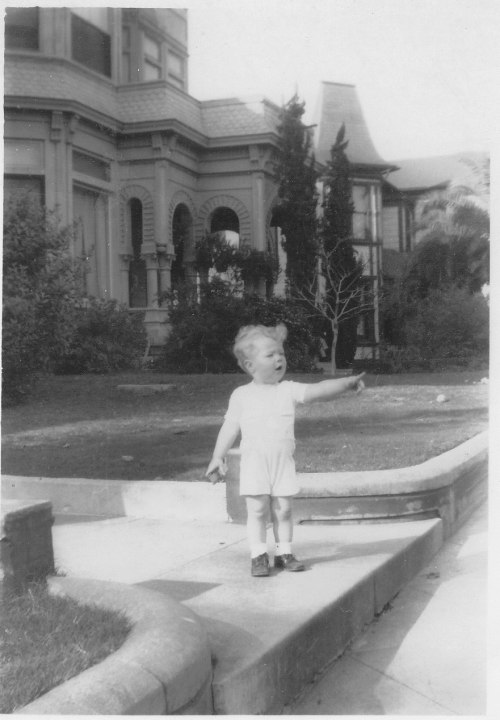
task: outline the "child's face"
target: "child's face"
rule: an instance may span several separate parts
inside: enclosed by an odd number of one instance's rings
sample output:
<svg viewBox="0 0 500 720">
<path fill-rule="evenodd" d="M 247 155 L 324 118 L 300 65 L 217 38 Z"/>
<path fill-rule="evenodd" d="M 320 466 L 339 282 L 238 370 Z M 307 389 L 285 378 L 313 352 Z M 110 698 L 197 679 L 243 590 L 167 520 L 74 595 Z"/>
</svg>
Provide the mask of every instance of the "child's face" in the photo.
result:
<svg viewBox="0 0 500 720">
<path fill-rule="evenodd" d="M 272 384 L 278 383 L 283 377 L 286 371 L 287 364 L 282 344 L 270 338 L 264 337 L 256 339 L 254 353 L 250 358 L 245 361 L 245 367 L 254 380 L 259 383 Z"/>
</svg>

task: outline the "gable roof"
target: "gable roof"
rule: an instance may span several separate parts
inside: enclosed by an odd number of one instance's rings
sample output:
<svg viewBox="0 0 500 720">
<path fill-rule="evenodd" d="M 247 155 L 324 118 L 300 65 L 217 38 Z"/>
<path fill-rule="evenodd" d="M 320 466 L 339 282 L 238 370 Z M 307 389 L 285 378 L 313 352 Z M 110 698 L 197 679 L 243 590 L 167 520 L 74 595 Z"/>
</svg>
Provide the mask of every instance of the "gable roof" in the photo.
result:
<svg viewBox="0 0 500 720">
<path fill-rule="evenodd" d="M 348 143 L 346 154 L 350 163 L 360 165 L 371 165 L 380 168 L 391 168 L 396 166 L 383 160 L 375 148 L 365 121 L 355 86 L 348 84 L 329 82 L 323 82 L 321 87 L 320 108 L 320 116 L 317 130 L 315 134 L 315 147 L 316 159 L 321 163 L 326 164 L 331 158 L 330 150 L 336 139 L 337 133 L 344 122 L 346 130 L 346 139 Z"/>
<path fill-rule="evenodd" d="M 473 152 L 465 152 L 450 155 L 398 160 L 394 163 L 400 168 L 391 173 L 387 179 L 390 185 L 402 191 L 412 191 L 444 188 L 452 181 L 456 181 L 463 177 L 464 181 L 471 171 L 467 161 L 477 162 L 487 158 L 487 153 Z"/>
</svg>

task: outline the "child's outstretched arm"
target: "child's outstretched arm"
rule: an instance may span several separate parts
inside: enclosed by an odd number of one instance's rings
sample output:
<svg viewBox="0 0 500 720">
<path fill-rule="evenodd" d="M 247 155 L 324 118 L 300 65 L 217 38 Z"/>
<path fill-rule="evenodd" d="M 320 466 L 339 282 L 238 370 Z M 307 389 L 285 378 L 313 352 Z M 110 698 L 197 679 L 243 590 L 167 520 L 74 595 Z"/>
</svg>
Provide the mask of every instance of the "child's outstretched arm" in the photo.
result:
<svg viewBox="0 0 500 720">
<path fill-rule="evenodd" d="M 327 401 L 348 390 L 355 390 L 358 392 L 363 389 L 364 385 L 362 378 L 366 373 L 362 373 L 358 375 L 341 378 L 325 380 L 318 383 L 308 385 L 305 393 L 304 402 L 307 403 L 318 401 Z"/>
<path fill-rule="evenodd" d="M 234 443 L 239 433 L 240 429 L 239 424 L 233 421 L 226 420 L 223 424 L 219 432 L 212 458 L 209 464 L 205 475 L 208 476 L 217 470 L 223 477 L 226 473 L 225 456 Z"/>
</svg>

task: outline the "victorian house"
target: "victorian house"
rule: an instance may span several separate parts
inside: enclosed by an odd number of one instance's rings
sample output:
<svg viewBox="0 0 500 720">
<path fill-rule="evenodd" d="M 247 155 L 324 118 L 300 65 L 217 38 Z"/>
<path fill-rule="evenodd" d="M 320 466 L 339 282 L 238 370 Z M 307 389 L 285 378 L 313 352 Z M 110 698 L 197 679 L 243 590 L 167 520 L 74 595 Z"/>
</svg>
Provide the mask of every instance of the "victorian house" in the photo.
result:
<svg viewBox="0 0 500 720">
<path fill-rule="evenodd" d="M 284 264 L 278 231 L 272 220 L 278 190 L 272 178 L 280 108 L 263 98 L 198 101 L 188 93 L 188 12 L 180 9 L 8 7 L 5 20 L 5 106 L 4 197 L 28 191 L 51 209 L 56 209 L 63 224 L 75 223 L 74 256 L 85 259 L 86 293 L 103 298 L 112 298 L 143 313 L 152 346 L 164 343 L 167 331 L 166 311 L 158 302 L 159 296 L 184 278 L 194 277 L 195 243 L 208 233 L 225 231 L 234 242 L 271 253 Z M 353 170 L 354 234 L 356 247 L 365 262 L 367 285 L 377 286 L 382 272 L 382 180 L 394 167 L 379 157 L 370 138 L 354 86 L 324 82 L 315 151 L 320 165 L 326 161 L 340 125 L 346 124 L 347 152 Z M 359 325 L 359 355 L 375 357 L 378 338 L 378 311 L 376 306 Z M 280 292 L 279 275 L 273 292 Z"/>
</svg>

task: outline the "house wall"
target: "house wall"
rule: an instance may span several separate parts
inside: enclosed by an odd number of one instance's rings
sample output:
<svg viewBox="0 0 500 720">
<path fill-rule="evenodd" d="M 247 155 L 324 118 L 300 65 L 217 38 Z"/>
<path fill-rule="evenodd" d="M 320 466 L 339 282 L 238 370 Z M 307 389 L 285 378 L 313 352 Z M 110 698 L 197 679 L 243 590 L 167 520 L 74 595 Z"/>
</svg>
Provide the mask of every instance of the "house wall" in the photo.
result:
<svg viewBox="0 0 500 720">
<path fill-rule="evenodd" d="M 273 179 L 273 154 L 277 141 L 277 110 L 268 102 L 243 103 L 236 99 L 200 103 L 187 93 L 187 19 L 185 11 L 169 9 L 99 9 L 85 8 L 78 14 L 109 34 L 111 57 L 108 76 L 72 59 L 72 14 L 69 8 L 40 8 L 39 13 L 39 50 L 8 47 L 5 56 L 5 172 L 21 181 L 43 177 L 46 206 L 58 210 L 62 224 L 76 223 L 73 253 L 87 264 L 87 293 L 128 304 L 134 248 L 130 204 L 139 200 L 142 216 L 140 262 L 144 263 L 146 289 L 144 309 L 151 343 L 162 344 L 166 331 L 166 313 L 158 298 L 172 286 L 172 265 L 176 260 L 174 218 L 179 207 L 189 220 L 189 232 L 183 251 L 183 262 L 192 273 L 195 243 L 210 231 L 212 215 L 220 207 L 228 208 L 238 216 L 240 242 L 274 255 L 280 267 L 274 291 L 284 295 L 286 258 L 281 246 L 280 229 L 270 226 L 278 189 Z M 354 220 L 355 246 L 366 260 L 365 276 L 376 290 L 381 272 L 382 216 L 380 167 L 354 166 L 354 199 L 358 206 Z M 360 322 L 358 355 L 375 357 L 378 340 L 378 308 L 376 302 L 371 317 Z M 146 58 L 141 43 L 146 34 L 161 45 L 160 79 L 144 82 Z M 169 66 L 169 52 L 181 58 L 181 74 L 174 77 Z M 129 53 L 141 72 L 136 76 L 125 78 Z"/>
<path fill-rule="evenodd" d="M 141 258 L 144 262 L 147 281 L 146 323 L 152 344 L 165 340 L 166 311 L 158 306 L 158 295 L 171 287 L 171 268 L 175 255 L 172 220 L 179 205 L 186 209 L 193 225 L 188 246 L 184 248 L 184 262 L 193 263 L 195 243 L 210 231 L 211 217 L 219 207 L 229 208 L 238 216 L 240 240 L 260 250 L 266 249 L 268 232 L 266 225 L 269 193 L 276 194 L 269 169 L 269 138 L 258 144 L 244 136 L 229 140 L 222 138 L 222 145 L 204 135 L 199 103 L 177 87 L 164 81 L 121 83 L 122 21 L 132 28 L 137 21 L 138 32 L 150 33 L 187 60 L 185 13 L 167 10 L 108 10 L 96 20 L 111 36 L 111 72 L 109 78 L 74 61 L 71 54 L 71 14 L 68 9 L 43 8 L 39 10 L 39 50 L 7 49 L 5 67 L 5 173 L 28 186 L 32 178 L 43 178 L 45 206 L 58 211 L 62 225 L 75 223 L 76 231 L 72 250 L 75 257 L 84 257 L 87 294 L 129 304 L 129 275 L 133 252 L 129 203 L 135 199 L 142 204 Z M 6 182 L 6 195 L 15 186 Z M 163 70 L 168 81 L 168 61 Z"/>
</svg>

